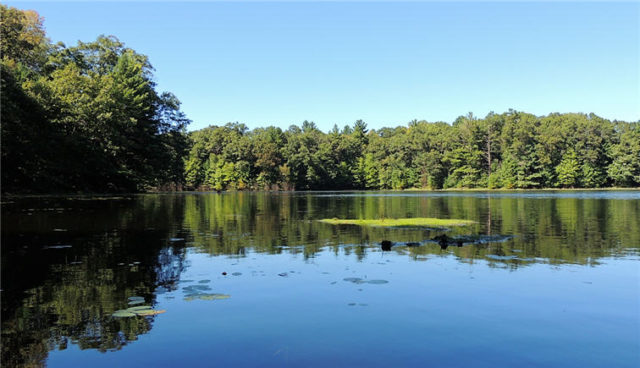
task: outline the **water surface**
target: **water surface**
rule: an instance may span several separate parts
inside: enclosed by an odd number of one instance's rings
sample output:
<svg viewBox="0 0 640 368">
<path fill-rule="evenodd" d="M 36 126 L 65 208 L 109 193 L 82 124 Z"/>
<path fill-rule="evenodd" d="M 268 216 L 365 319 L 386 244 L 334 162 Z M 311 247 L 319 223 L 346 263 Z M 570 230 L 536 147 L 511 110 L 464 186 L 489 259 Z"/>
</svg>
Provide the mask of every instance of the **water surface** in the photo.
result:
<svg viewBox="0 0 640 368">
<path fill-rule="evenodd" d="M 634 367 L 640 365 L 640 225 L 640 191 L 542 192 L 421 192 L 209 193 L 107 197 L 46 197 L 5 200 L 2 206 L 2 366 L 195 366 L 444 366 L 457 367 L 480 366 Z M 322 224 L 318 218 L 345 218 L 439 217 L 475 220 L 476 225 L 447 229 L 358 227 Z M 144 297 L 144 304 L 167 313 L 147 317 L 113 318 L 114 311 L 128 308 L 132 296 Z M 433 239 L 442 235 L 465 240 L 462 245 L 441 243 Z M 388 239 L 393 245 L 383 250 L 381 244 Z"/>
</svg>

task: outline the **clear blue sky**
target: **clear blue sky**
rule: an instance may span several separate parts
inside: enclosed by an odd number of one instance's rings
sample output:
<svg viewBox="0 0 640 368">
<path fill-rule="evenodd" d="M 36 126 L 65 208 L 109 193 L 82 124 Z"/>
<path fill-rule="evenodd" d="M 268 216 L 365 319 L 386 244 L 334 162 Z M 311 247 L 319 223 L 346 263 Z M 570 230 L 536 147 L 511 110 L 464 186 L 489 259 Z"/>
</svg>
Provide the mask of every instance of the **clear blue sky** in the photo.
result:
<svg viewBox="0 0 640 368">
<path fill-rule="evenodd" d="M 114 34 L 129 47 L 150 57 L 159 89 L 174 92 L 183 103 L 183 109 L 193 122 L 189 130 L 232 121 L 244 122 L 251 128 L 273 124 L 283 128 L 312 119 L 325 132 L 336 123 L 341 127 L 362 118 L 373 128 L 405 124 L 413 118 L 449 122 L 470 111 L 481 117 L 491 111 L 502 112 L 512 108 L 542 115 L 551 112 L 592 112 L 609 119 L 640 120 L 640 4 L 636 2 L 616 3 L 519 3 L 515 2 L 467 3 L 410 2 L 406 3 L 321 2 L 239 3 L 201 2 L 182 3 L 166 2 L 154 3 L 5 2 L 22 9 L 34 9 L 45 17 L 45 26 L 51 40 L 74 44 L 78 40 L 91 41 L 101 34 Z"/>
</svg>

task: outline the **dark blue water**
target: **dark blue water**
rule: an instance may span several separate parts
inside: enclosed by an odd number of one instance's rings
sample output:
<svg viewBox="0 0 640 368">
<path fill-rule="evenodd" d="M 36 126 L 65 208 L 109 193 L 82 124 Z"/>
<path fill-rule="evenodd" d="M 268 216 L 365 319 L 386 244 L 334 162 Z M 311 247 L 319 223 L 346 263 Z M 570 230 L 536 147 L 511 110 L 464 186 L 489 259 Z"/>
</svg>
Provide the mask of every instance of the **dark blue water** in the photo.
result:
<svg viewBox="0 0 640 368">
<path fill-rule="evenodd" d="M 3 204 L 2 231 L 2 366 L 46 365 L 51 367 L 178 366 L 415 366 L 484 367 L 507 366 L 597 367 L 637 367 L 640 363 L 640 191 L 621 192 L 495 193 L 253 193 L 150 195 L 116 198 L 29 198 Z M 370 228 L 321 224 L 317 218 L 435 217 L 477 220 L 477 225 L 445 230 L 406 228 Z M 142 296 L 148 306 L 166 313 L 117 319 L 111 313 L 129 307 L 127 297 Z M 475 240 L 444 247 L 433 239 L 442 234 Z M 381 249 L 383 239 L 393 242 L 390 252 Z M 223 299 L 206 298 L 213 294 L 229 296 Z"/>
</svg>

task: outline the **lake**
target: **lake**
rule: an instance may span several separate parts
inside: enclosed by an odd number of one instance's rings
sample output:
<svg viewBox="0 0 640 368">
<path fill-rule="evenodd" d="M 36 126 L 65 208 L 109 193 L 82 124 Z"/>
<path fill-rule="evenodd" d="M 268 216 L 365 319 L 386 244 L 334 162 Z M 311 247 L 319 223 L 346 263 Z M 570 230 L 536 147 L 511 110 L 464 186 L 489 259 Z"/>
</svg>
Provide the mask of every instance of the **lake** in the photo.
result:
<svg viewBox="0 0 640 368">
<path fill-rule="evenodd" d="M 640 191 L 368 192 L 218 193 L 152 194 L 111 197 L 87 196 L 2 199 L 2 366 L 97 367 L 209 367 L 213 366 L 308 367 L 484 367 L 509 366 L 582 367 L 640 367 Z M 474 220 L 475 224 L 447 229 L 418 227 L 370 227 L 324 224 L 318 219 L 370 219 L 428 217 Z M 136 305 L 150 315 L 130 315 Z"/>
</svg>

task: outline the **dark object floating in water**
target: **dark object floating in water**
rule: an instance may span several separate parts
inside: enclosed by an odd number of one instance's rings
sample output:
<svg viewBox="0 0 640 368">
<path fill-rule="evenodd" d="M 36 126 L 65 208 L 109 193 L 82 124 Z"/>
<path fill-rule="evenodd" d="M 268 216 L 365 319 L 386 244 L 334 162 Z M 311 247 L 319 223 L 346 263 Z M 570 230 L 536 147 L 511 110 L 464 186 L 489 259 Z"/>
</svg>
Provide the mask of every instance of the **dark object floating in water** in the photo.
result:
<svg viewBox="0 0 640 368">
<path fill-rule="evenodd" d="M 384 251 L 390 251 L 393 244 L 391 241 L 387 240 L 382 240 L 381 245 L 381 249 Z"/>
<path fill-rule="evenodd" d="M 505 235 L 469 235 L 450 237 L 445 234 L 434 237 L 434 238 L 430 240 L 438 243 L 442 249 L 447 249 L 448 246 L 453 245 L 461 247 L 465 244 L 484 244 L 494 242 L 502 242 L 513 238 L 513 236 Z"/>
<path fill-rule="evenodd" d="M 437 241 L 441 248 L 442 249 L 446 249 L 450 245 L 455 245 L 459 247 L 460 247 L 464 244 L 461 240 L 450 237 L 445 234 L 441 235 L 440 235 L 433 238 L 434 241 Z"/>
<path fill-rule="evenodd" d="M 288 275 L 286 272 L 284 273 L 279 273 L 278 276 L 285 277 L 289 276 Z"/>
<path fill-rule="evenodd" d="M 45 246 L 41 249 L 59 249 L 70 248 L 73 246 L 69 245 L 52 245 L 50 246 Z"/>
<path fill-rule="evenodd" d="M 170 238 L 169 241 L 174 242 L 181 242 L 186 240 L 183 238 Z"/>
<path fill-rule="evenodd" d="M 243 274 L 240 272 L 233 272 L 232 275 L 235 276 L 239 276 Z"/>
<path fill-rule="evenodd" d="M 221 272 L 223 273 L 221 274 L 226 276 L 227 274 L 227 272 Z"/>
</svg>

